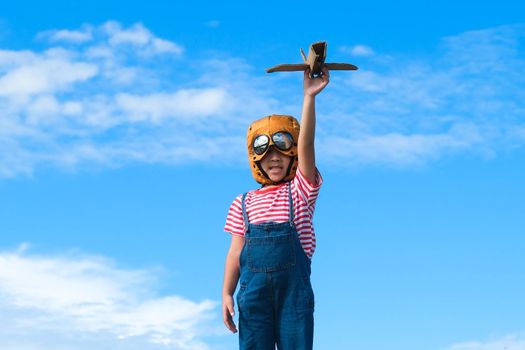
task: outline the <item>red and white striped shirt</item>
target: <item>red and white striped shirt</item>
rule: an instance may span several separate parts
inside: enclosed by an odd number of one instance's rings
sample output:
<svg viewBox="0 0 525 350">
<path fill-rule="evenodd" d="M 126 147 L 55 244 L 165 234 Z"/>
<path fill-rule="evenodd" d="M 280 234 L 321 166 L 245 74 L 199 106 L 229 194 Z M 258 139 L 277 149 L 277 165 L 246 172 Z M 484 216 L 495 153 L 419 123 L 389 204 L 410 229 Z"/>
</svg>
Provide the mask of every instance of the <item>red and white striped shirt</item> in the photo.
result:
<svg viewBox="0 0 525 350">
<path fill-rule="evenodd" d="M 316 247 L 316 242 L 314 229 L 312 224 L 315 205 L 322 182 L 322 178 L 318 170 L 316 173 L 316 185 L 311 184 L 298 169 L 294 178 L 290 181 L 294 211 L 294 222 L 302 246 L 307 256 L 312 257 Z M 265 187 L 248 192 L 245 200 L 246 210 L 249 222 L 253 224 L 259 224 L 265 222 L 287 222 L 289 219 L 289 202 L 288 183 L 284 183 L 277 186 L 269 187 Z M 246 229 L 243 218 L 242 211 L 242 194 L 237 196 L 231 205 L 228 214 L 224 230 L 235 235 L 244 236 Z"/>
</svg>

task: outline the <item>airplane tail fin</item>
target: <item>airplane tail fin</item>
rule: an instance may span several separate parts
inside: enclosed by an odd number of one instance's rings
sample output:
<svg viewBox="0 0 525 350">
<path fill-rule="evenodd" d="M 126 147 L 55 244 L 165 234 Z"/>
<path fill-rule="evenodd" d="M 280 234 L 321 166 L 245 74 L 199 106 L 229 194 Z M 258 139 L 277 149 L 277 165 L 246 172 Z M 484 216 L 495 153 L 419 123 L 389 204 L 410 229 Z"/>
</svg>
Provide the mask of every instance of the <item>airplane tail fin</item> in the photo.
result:
<svg viewBox="0 0 525 350">
<path fill-rule="evenodd" d="M 307 62 L 307 58 L 302 48 L 300 48 L 300 52 L 304 62 L 306 63 Z"/>
</svg>

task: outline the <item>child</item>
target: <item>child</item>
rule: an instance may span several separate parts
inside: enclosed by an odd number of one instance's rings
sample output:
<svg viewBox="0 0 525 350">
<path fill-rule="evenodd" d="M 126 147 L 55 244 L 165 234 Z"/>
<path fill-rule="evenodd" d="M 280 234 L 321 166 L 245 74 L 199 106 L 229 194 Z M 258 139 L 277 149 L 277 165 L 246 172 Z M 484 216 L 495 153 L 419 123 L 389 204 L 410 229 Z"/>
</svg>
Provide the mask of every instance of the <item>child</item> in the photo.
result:
<svg viewBox="0 0 525 350">
<path fill-rule="evenodd" d="M 237 297 L 239 316 L 239 337 L 240 349 L 274 350 L 276 345 L 279 350 L 293 350 L 312 349 L 314 297 L 310 281 L 310 261 L 315 249 L 315 237 L 312 224 L 315 203 L 322 179 L 316 167 L 314 148 L 315 124 L 315 97 L 329 83 L 329 73 L 326 67 L 320 77 L 310 78 L 308 69 L 304 74 L 304 98 L 300 129 L 296 119 L 290 116 L 273 115 L 254 121 L 248 131 L 248 155 L 253 176 L 264 187 L 238 196 L 231 205 L 224 229 L 231 234 L 231 245 L 226 258 L 222 303 L 223 320 L 227 328 L 234 333 L 238 331 L 233 321 L 234 311 L 233 294 L 240 279 L 240 287 Z"/>
</svg>

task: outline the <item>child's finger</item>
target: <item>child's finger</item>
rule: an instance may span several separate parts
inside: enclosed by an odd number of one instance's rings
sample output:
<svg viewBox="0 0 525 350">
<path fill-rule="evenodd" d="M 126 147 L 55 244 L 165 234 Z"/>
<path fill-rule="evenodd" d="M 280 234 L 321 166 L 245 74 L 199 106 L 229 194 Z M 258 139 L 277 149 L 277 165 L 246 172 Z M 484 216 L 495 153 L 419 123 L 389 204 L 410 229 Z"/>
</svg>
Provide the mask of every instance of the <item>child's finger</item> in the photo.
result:
<svg viewBox="0 0 525 350">
<path fill-rule="evenodd" d="M 304 72 L 304 78 L 306 79 L 310 78 L 310 68 L 307 68 Z"/>
<path fill-rule="evenodd" d="M 233 320 L 230 315 L 227 315 L 225 321 L 224 319 L 224 323 L 229 330 L 234 333 L 237 331 L 236 328 L 235 324 Z"/>
<path fill-rule="evenodd" d="M 233 302 L 230 304 L 229 302 L 227 305 L 228 312 L 230 316 L 229 318 L 230 330 L 234 333 L 238 332 L 235 324 L 233 320 L 235 313 Z"/>
<path fill-rule="evenodd" d="M 233 321 L 234 310 L 233 309 L 233 305 L 225 304 L 227 305 L 223 305 L 223 319 L 224 323 L 229 330 L 234 333 L 238 332 L 237 331 L 236 325 Z"/>
<path fill-rule="evenodd" d="M 237 329 L 235 324 L 232 318 L 228 314 L 227 320 L 225 322 L 226 327 L 232 332 L 235 333 L 237 332 Z"/>
</svg>

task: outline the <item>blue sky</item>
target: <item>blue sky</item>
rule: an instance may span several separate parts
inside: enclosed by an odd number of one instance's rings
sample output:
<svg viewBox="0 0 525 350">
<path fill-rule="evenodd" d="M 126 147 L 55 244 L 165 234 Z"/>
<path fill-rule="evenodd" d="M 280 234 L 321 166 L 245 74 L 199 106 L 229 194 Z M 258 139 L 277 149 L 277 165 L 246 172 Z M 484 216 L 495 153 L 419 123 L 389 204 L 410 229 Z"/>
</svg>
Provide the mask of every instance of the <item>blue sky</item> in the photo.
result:
<svg viewBox="0 0 525 350">
<path fill-rule="evenodd" d="M 525 350 L 525 285 L 523 281 L 525 240 L 525 163 L 525 37 L 524 8 L 516 0 L 492 3 L 442 1 L 431 4 L 413 1 L 353 3 L 234 3 L 112 2 L 20 1 L 3 4 L 0 19 L 0 318 L 0 347 L 5 350 L 84 349 L 236 349 L 237 338 L 226 331 L 219 312 L 224 260 L 230 237 L 222 231 L 228 207 L 237 194 L 257 187 L 248 170 L 244 141 L 248 123 L 270 113 L 301 114 L 302 74 L 265 74 L 264 69 L 275 64 L 300 61 L 299 50 L 318 40 L 328 40 L 328 61 L 354 63 L 361 68 L 356 72 L 333 72 L 330 85 L 318 98 L 317 161 L 325 182 L 319 198 L 315 220 L 318 246 L 313 262 L 313 281 L 316 294 L 316 349 L 405 350 Z"/>
</svg>

